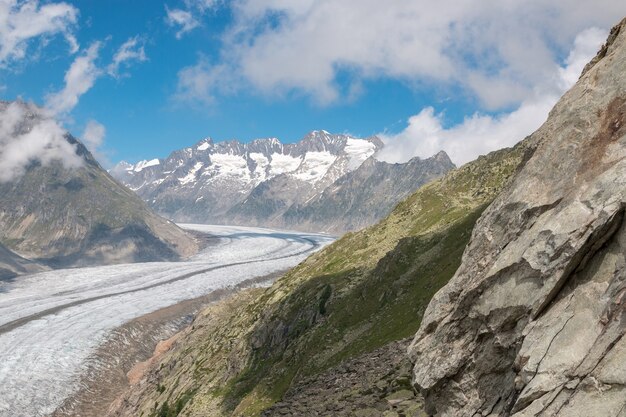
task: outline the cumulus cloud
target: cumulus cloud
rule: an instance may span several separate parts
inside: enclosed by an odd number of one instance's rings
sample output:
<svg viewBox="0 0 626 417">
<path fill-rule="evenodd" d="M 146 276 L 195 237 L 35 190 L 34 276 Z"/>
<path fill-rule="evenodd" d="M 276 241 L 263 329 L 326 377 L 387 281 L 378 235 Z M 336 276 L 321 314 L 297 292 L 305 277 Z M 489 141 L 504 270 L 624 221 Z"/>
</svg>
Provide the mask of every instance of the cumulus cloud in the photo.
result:
<svg viewBox="0 0 626 417">
<path fill-rule="evenodd" d="M 460 87 L 478 99 L 483 108 L 490 111 L 515 106 L 534 96 L 536 88 L 545 88 L 553 82 L 553 68 L 561 62 L 578 33 L 589 27 L 609 28 L 617 17 L 626 14 L 626 3 L 609 0 L 590 2 L 579 0 L 550 1 L 540 0 L 534 2 L 508 1 L 461 2 L 454 0 L 426 1 L 391 0 L 383 2 L 375 0 L 235 0 L 231 4 L 234 22 L 223 38 L 224 44 L 220 64 L 228 67 L 226 80 L 214 84 L 217 89 L 224 83 L 231 83 L 231 89 L 253 89 L 265 95 L 282 95 L 295 91 L 308 95 L 318 103 L 329 104 L 344 98 L 351 93 L 341 82 L 347 73 L 352 80 L 362 81 L 389 78 L 404 81 L 411 85 L 433 84 Z M 215 96 L 217 91 L 207 91 L 207 95 Z"/>
<path fill-rule="evenodd" d="M 107 68 L 108 75 L 118 78 L 120 67 L 123 65 L 129 65 L 132 61 L 143 62 L 147 60 L 143 43 L 138 36 L 127 39 L 127 41 L 123 43 L 114 55 L 111 63 Z"/>
<path fill-rule="evenodd" d="M 537 129 L 546 119 L 549 112 L 563 92 L 571 87 L 577 80 L 584 66 L 595 54 L 607 36 L 606 31 L 595 28 L 591 28 L 581 32 L 575 39 L 574 46 L 563 67 L 557 66 L 553 69 L 554 84 L 549 88 L 535 91 L 535 96 L 524 100 L 518 108 L 512 112 L 493 116 L 477 113 L 467 118 L 460 124 L 450 127 L 444 127 L 444 114 L 436 114 L 432 107 L 428 107 L 409 119 L 407 127 L 396 135 L 380 134 L 386 147 L 377 155 L 378 159 L 390 162 L 404 162 L 415 156 L 428 157 L 441 150 L 445 150 L 456 164 L 463 164 L 491 151 L 513 145 Z"/>
<path fill-rule="evenodd" d="M 379 135 L 385 144 L 383 149 L 376 157 L 381 160 L 389 162 L 405 162 L 415 156 L 427 157 L 444 150 L 457 165 L 461 165 L 474 159 L 478 156 L 504 147 L 511 146 L 538 128 L 545 120 L 548 113 L 557 100 L 557 96 L 545 96 L 535 99 L 526 101 L 515 111 L 498 116 L 490 116 L 477 113 L 465 119 L 462 123 L 448 128 L 443 127 L 443 114 L 436 114 L 432 107 L 428 107 L 408 120 L 408 125 L 401 133 L 394 135 Z"/>
<path fill-rule="evenodd" d="M 100 42 L 94 42 L 84 53 L 76 58 L 70 66 L 64 77 L 65 85 L 61 90 L 46 97 L 46 107 L 55 114 L 60 115 L 66 114 L 74 108 L 78 103 L 80 97 L 93 87 L 96 80 L 102 73 L 102 72 L 95 62 L 98 57 L 101 44 Z"/>
<path fill-rule="evenodd" d="M 0 182 L 11 181 L 23 174 L 30 164 L 36 162 L 47 165 L 54 161 L 59 161 L 69 168 L 75 168 L 81 166 L 82 160 L 76 153 L 76 148 L 65 139 L 66 132 L 56 121 L 47 116 L 34 106 L 20 102 L 14 102 L 9 104 L 5 103 L 0 105 Z"/>
<path fill-rule="evenodd" d="M 47 39 L 56 35 L 61 35 L 67 40 L 72 54 L 79 50 L 78 42 L 72 32 L 77 20 L 79 12 L 74 6 L 64 2 L 48 2 L 42 5 L 36 0 L 0 0 L 0 65 L 5 66 L 12 61 L 23 59 L 26 55 L 30 42 L 37 38 Z"/>
</svg>

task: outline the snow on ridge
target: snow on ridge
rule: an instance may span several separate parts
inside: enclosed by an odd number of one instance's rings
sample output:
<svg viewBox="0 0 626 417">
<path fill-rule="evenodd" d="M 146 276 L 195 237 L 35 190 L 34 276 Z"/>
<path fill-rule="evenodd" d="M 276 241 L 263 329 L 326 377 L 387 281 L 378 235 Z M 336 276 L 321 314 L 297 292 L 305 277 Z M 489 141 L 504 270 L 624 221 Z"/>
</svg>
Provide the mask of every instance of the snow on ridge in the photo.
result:
<svg viewBox="0 0 626 417">
<path fill-rule="evenodd" d="M 206 185 L 215 181 L 239 184 L 246 190 L 278 175 L 286 174 L 294 178 L 314 184 L 325 178 L 337 178 L 356 169 L 376 151 L 376 144 L 369 140 L 355 138 L 344 134 L 334 135 L 324 130 L 315 130 L 302 140 L 315 138 L 323 145 L 310 148 L 319 150 L 305 152 L 294 155 L 292 150 L 298 144 L 287 144 L 284 148 L 280 140 L 274 137 L 259 139 L 244 144 L 234 141 L 214 142 L 209 138 L 203 139 L 192 147 L 187 147 L 175 152 L 166 160 L 155 159 L 138 163 L 121 169 L 129 177 L 122 177 L 125 183 L 134 190 L 138 190 L 146 186 L 143 175 L 134 175 L 149 167 L 161 164 L 168 169 L 150 180 L 151 190 L 167 179 L 175 180 L 180 187 L 194 187 L 198 181 Z"/>
<path fill-rule="evenodd" d="M 349 157 L 348 168 L 350 170 L 354 170 L 360 166 L 363 162 L 375 153 L 376 149 L 375 144 L 368 140 L 360 139 L 348 138 L 344 150 Z"/>
<path fill-rule="evenodd" d="M 232 153 L 217 153 L 212 155 L 211 156 L 212 164 L 210 168 L 217 173 L 217 176 L 225 177 L 226 176 L 234 176 L 249 179 L 250 175 L 246 159 L 244 156 L 239 155 Z"/>
<path fill-rule="evenodd" d="M 321 152 L 307 152 L 302 163 L 298 169 L 293 175 L 297 179 L 311 183 L 315 183 L 322 179 L 326 174 L 331 166 L 336 160 L 336 156 L 327 151 Z"/>
<path fill-rule="evenodd" d="M 253 172 L 254 179 L 257 184 L 266 180 L 267 176 L 266 172 L 267 168 L 270 164 L 270 160 L 262 153 L 251 152 L 249 155 L 250 159 L 257 165 Z"/>
<path fill-rule="evenodd" d="M 144 169 L 149 167 L 159 165 L 161 160 L 157 159 L 153 159 L 151 160 L 144 160 L 139 162 L 134 166 L 133 171 L 136 172 L 140 172 Z"/>
<path fill-rule="evenodd" d="M 290 173 L 296 171 L 301 164 L 303 159 L 299 157 L 294 157 L 290 155 L 278 153 L 274 153 L 271 155 L 270 170 L 270 176 L 276 176 L 281 174 Z"/>
<path fill-rule="evenodd" d="M 196 162 L 196 163 L 186 176 L 178 179 L 181 185 L 184 185 L 195 181 L 196 177 L 196 173 L 201 169 L 204 164 L 201 162 Z"/>
</svg>

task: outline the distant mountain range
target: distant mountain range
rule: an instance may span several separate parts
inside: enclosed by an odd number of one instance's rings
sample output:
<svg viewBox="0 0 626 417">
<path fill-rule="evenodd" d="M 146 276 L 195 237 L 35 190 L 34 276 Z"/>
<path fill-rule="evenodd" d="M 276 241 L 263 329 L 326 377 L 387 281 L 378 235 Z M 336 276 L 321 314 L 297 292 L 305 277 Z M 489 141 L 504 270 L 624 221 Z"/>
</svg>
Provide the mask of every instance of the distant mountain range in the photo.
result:
<svg viewBox="0 0 626 417">
<path fill-rule="evenodd" d="M 112 175 L 137 193 L 159 214 L 179 222 L 214 223 L 265 226 L 313 231 L 340 232 L 358 229 L 374 223 L 389 213 L 396 203 L 424 184 L 444 174 L 455 166 L 444 152 L 424 160 L 415 158 L 404 164 L 391 164 L 375 160 L 374 154 L 384 146 L 378 137 L 361 139 L 314 130 L 297 143 L 283 145 L 277 138 L 259 139 L 246 144 L 237 141 L 213 142 L 210 138 L 202 140 L 194 146 L 173 152 L 168 158 L 143 161 L 133 165 L 123 161 L 109 171 Z"/>
<path fill-rule="evenodd" d="M 0 181 L 0 250 L 0 269 L 6 269 L 6 275 L 25 272 L 24 268 L 33 266 L 23 258 L 53 267 L 77 266 L 139 261 L 164 260 L 174 260 L 194 253 L 197 248 L 196 240 L 174 224 L 156 215 L 133 193 L 114 180 L 97 162 L 83 144 L 67 133 L 65 138 L 82 163 L 78 168 L 66 168 L 58 159 L 45 164 L 34 160 L 27 166 L 24 173 L 8 181 Z M 27 108 L 22 119 L 11 134 L 17 136 L 30 131 L 42 120 L 41 110 L 29 104 L 17 103 Z M 0 102 L 0 112 L 6 112 L 11 103 Z"/>
</svg>

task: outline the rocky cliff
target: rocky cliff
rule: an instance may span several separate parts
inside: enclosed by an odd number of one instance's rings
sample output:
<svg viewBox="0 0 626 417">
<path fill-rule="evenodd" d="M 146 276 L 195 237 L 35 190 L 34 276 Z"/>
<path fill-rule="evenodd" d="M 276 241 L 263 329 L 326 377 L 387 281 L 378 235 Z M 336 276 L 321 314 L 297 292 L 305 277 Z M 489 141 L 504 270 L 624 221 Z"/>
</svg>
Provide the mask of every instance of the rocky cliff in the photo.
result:
<svg viewBox="0 0 626 417">
<path fill-rule="evenodd" d="M 55 267 L 155 260 L 174 259 L 192 254 L 198 248 L 195 239 L 172 223 L 154 214 L 135 194 L 118 183 L 100 166 L 83 144 L 67 133 L 63 140 L 67 142 L 69 151 L 77 161 L 76 166 L 68 167 L 58 159 L 53 158 L 44 164 L 34 158 L 18 176 L 0 182 L 0 243 L 23 257 Z M 22 103 L 2 103 L 0 111 L 19 108 L 24 117 L 9 134 L 19 135 L 30 132 L 39 125 L 44 117 L 42 111 L 34 106 Z"/>
<path fill-rule="evenodd" d="M 626 224 L 623 219 L 626 206 L 626 24 L 626 19 L 613 29 L 607 43 L 586 69 L 578 82 L 555 106 L 545 124 L 528 139 L 536 150 L 510 185 L 487 209 L 476 224 L 461 265 L 449 284 L 436 294 L 427 309 L 420 328 L 409 349 L 414 365 L 413 382 L 425 396 L 426 412 L 438 416 L 626 416 L 626 278 Z"/>
</svg>

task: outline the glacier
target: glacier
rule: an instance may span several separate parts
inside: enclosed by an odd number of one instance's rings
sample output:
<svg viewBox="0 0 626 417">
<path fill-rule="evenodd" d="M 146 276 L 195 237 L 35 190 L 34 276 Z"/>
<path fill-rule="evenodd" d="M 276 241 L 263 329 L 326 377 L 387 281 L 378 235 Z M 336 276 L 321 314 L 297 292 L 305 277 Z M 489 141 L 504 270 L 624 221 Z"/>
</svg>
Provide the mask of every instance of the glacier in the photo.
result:
<svg viewBox="0 0 626 417">
<path fill-rule="evenodd" d="M 36 417 L 49 415 L 67 398 L 78 390 L 81 375 L 85 372 L 91 355 L 105 341 L 112 330 L 133 319 L 179 302 L 208 294 L 217 289 L 232 287 L 251 278 L 260 277 L 293 267 L 312 253 L 331 243 L 334 239 L 328 235 L 278 231 L 269 229 L 185 224 L 184 228 L 217 236 L 218 242 L 187 261 L 179 262 L 141 263 L 51 271 L 22 277 L 10 282 L 0 282 L 0 417 Z"/>
</svg>

